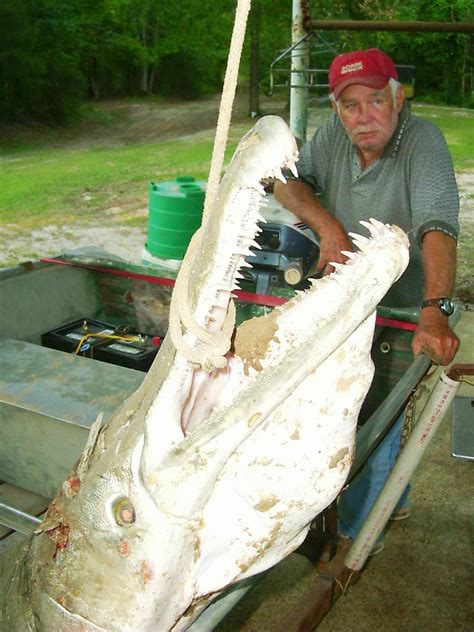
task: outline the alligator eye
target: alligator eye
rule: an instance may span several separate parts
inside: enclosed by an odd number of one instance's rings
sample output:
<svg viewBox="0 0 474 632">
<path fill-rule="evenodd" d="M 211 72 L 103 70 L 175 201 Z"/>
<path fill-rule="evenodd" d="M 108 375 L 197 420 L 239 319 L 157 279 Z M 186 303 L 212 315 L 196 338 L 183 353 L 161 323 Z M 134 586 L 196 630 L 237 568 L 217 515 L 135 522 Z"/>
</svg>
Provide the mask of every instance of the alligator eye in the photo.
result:
<svg viewBox="0 0 474 632">
<path fill-rule="evenodd" d="M 120 526 L 130 526 L 135 522 L 136 518 L 135 510 L 130 500 L 126 496 L 121 496 L 114 500 L 112 506 L 112 510 L 114 519 L 116 523 Z"/>
</svg>

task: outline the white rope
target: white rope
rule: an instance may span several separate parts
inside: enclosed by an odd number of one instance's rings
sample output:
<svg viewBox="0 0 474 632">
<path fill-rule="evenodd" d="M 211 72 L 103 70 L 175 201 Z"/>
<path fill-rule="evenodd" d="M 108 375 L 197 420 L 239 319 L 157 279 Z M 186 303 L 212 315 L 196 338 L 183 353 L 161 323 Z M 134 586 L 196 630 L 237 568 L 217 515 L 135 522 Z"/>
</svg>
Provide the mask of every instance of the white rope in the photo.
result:
<svg viewBox="0 0 474 632">
<path fill-rule="evenodd" d="M 225 356 L 230 346 L 230 341 L 235 321 L 235 306 L 231 300 L 221 331 L 212 332 L 201 326 L 194 320 L 189 304 L 188 291 L 193 260 L 199 250 L 200 236 L 198 231 L 193 237 L 188 247 L 189 256 L 184 260 L 172 294 L 170 306 L 169 332 L 173 343 L 178 353 L 188 361 L 201 366 L 206 370 L 210 372 L 216 368 L 224 368 L 227 363 Z M 183 329 L 191 333 L 197 338 L 198 344 L 193 349 L 189 346 L 184 338 Z"/>
<path fill-rule="evenodd" d="M 203 223 L 216 202 L 217 194 L 227 141 L 238 76 L 240 62 L 248 15 L 251 4 L 251 0 L 238 0 L 225 77 L 218 118 L 215 138 L 203 214 Z"/>
<path fill-rule="evenodd" d="M 189 290 L 190 274 L 193 261 L 200 249 L 200 230 L 191 240 L 174 289 L 170 306 L 169 328 L 172 341 L 178 353 L 189 361 L 202 366 L 209 371 L 226 366 L 225 352 L 227 353 L 235 320 L 235 308 L 231 300 L 222 330 L 212 333 L 195 322 L 189 306 Z M 218 190 L 230 124 L 247 21 L 251 0 L 238 0 L 218 118 L 204 207 L 202 224 L 203 226 L 217 201 Z M 183 329 L 192 333 L 196 336 L 198 343 L 195 348 L 191 349 L 184 339 Z"/>
</svg>

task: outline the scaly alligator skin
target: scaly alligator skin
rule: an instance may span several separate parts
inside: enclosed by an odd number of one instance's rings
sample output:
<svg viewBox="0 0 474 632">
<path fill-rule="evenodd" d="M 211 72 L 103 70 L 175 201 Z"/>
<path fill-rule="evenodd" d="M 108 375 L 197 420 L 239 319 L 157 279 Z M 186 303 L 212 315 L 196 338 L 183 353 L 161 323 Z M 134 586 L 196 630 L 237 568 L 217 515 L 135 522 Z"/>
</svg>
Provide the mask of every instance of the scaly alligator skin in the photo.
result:
<svg viewBox="0 0 474 632">
<path fill-rule="evenodd" d="M 231 344 L 232 328 L 231 292 L 257 228 L 259 202 L 263 191 L 259 181 L 266 176 L 282 177 L 280 167 L 293 168 L 297 153 L 295 142 L 285 123 L 277 117 L 265 117 L 243 138 L 221 184 L 218 199 L 186 255 L 172 301 L 170 333 L 143 384 L 103 430 L 97 423 L 75 471 L 65 482 L 37 533 L 24 547 L 1 559 L 4 590 L 0 628 L 11 631 L 40 630 L 51 632 L 184 630 L 212 597 L 236 581 L 270 567 L 301 543 L 313 518 L 335 498 L 344 483 L 352 460 L 357 415 L 374 373 L 370 353 L 376 305 L 405 268 L 408 260 L 408 241 L 402 230 L 372 221 L 366 224 L 372 238 L 354 236 L 358 251 L 333 274 L 313 283 L 310 289 L 267 316 L 242 324 Z"/>
</svg>

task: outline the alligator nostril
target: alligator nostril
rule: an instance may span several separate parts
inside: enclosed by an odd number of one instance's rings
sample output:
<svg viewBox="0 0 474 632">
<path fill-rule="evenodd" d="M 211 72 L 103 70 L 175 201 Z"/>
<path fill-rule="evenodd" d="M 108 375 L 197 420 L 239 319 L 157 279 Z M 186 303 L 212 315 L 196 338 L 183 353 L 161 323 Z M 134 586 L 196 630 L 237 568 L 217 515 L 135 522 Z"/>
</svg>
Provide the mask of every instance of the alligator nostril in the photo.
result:
<svg viewBox="0 0 474 632">
<path fill-rule="evenodd" d="M 113 502 L 112 509 L 114 518 L 116 523 L 121 526 L 129 526 L 135 522 L 136 517 L 135 510 L 132 504 L 128 498 L 123 496 L 118 498 Z"/>
</svg>

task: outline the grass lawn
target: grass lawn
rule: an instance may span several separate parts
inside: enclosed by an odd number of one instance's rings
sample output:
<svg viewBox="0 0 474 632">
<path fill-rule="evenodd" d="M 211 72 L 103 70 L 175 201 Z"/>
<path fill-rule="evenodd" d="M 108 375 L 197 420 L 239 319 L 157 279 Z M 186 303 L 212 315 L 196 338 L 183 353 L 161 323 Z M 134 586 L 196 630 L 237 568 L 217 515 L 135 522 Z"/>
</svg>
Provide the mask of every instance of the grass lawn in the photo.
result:
<svg viewBox="0 0 474 632">
<path fill-rule="evenodd" d="M 100 211 L 113 206 L 147 206 L 148 186 L 151 181 L 168 181 L 181 174 L 190 174 L 203 179 L 207 178 L 212 148 L 212 139 L 190 143 L 183 141 L 170 141 L 162 143 L 133 145 L 104 149 L 98 148 L 80 149 L 37 149 L 4 156 L 0 173 L 0 210 L 2 221 L 29 228 L 48 223 L 64 224 L 78 220 L 92 220 Z"/>
<path fill-rule="evenodd" d="M 453 159 L 454 165 L 457 170 L 474 169 L 474 110 L 444 107 L 430 106 L 413 104 L 412 109 L 413 113 L 436 124 L 442 131 L 446 139 Z"/>
<path fill-rule="evenodd" d="M 143 213 L 138 218 L 136 212 L 147 208 L 149 182 L 154 181 L 168 181 L 179 175 L 190 175 L 203 179 L 207 178 L 212 151 L 213 131 L 182 140 L 161 142 L 146 142 L 146 138 L 110 147 L 100 145 L 91 138 L 84 138 L 84 142 L 73 144 L 66 142 L 61 146 L 61 132 L 55 131 L 42 144 L 38 142 L 26 144 L 20 140 L 15 146 L 0 146 L 0 215 L 3 225 L 14 233 L 50 224 L 63 225 L 79 221 L 91 222 L 99 217 L 104 210 L 114 208 L 119 209 L 113 220 L 125 224 L 143 221 Z M 436 123 L 444 132 L 451 150 L 456 169 L 474 169 L 473 149 L 474 143 L 474 112 L 461 109 L 416 105 L 412 106 L 415 113 Z M 237 125 L 232 131 L 228 144 L 227 157 L 231 154 L 243 132 L 252 125 L 249 119 L 246 125 Z M 101 121 L 102 126 L 115 125 L 114 117 Z"/>
</svg>

